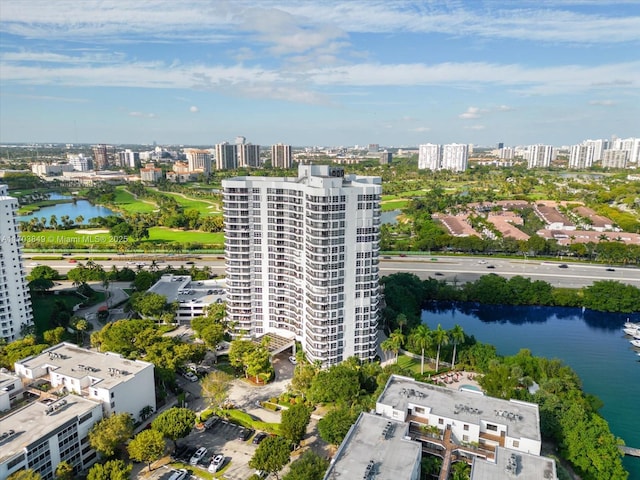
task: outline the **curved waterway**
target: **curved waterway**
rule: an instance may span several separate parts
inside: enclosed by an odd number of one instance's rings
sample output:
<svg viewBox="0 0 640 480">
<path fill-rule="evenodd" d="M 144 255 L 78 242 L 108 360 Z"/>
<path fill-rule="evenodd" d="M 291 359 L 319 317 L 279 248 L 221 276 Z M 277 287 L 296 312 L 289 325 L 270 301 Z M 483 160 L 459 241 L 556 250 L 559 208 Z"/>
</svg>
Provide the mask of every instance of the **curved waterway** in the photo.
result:
<svg viewBox="0 0 640 480">
<path fill-rule="evenodd" d="M 430 307 L 422 312 L 422 320 L 431 328 L 437 328 L 438 323 L 448 330 L 458 323 L 467 335 L 473 335 L 479 341 L 496 346 L 499 354 L 504 356 L 516 354 L 522 348 L 530 349 L 533 355 L 560 359 L 576 371 L 582 380 L 585 392 L 596 395 L 605 403 L 600 412 L 607 420 L 613 433 L 624 440 L 627 446 L 640 448 L 640 416 L 637 409 L 640 404 L 640 357 L 622 331 L 623 325 L 628 317 L 631 321 L 640 323 L 640 313 L 629 315 L 612 314 L 578 309 L 547 307 L 521 307 L 461 304 L 453 306 L 449 304 Z M 640 479 L 640 458 L 625 457 L 623 461 L 625 467 L 630 473 L 630 479 Z"/>
</svg>

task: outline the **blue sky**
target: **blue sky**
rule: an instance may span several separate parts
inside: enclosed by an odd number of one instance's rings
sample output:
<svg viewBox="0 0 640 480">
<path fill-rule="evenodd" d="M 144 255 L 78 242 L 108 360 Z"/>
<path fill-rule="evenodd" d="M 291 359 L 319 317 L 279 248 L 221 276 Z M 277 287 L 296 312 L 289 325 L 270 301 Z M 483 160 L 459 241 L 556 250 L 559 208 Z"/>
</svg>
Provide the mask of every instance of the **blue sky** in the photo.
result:
<svg viewBox="0 0 640 480">
<path fill-rule="evenodd" d="M 387 146 L 413 146 L 423 143 L 473 143 L 477 145 L 544 143 L 563 146 L 591 138 L 640 136 L 640 2 L 595 0 L 442 0 L 434 1 L 372 0 L 329 1 L 83 0 L 4 0 L 0 1 L 0 142 L 142 143 L 211 145 L 243 135 L 253 144 L 342 145 L 377 143 Z"/>
</svg>

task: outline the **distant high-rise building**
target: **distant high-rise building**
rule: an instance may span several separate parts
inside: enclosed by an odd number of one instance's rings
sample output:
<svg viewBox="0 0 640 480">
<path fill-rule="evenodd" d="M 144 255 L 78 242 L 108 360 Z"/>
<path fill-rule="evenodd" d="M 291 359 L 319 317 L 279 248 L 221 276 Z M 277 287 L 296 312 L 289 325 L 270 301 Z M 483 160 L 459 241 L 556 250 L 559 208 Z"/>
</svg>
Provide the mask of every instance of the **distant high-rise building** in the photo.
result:
<svg viewBox="0 0 640 480">
<path fill-rule="evenodd" d="M 216 170 L 230 170 L 238 168 L 238 146 L 229 144 L 228 141 L 215 145 L 215 154 Z"/>
<path fill-rule="evenodd" d="M 260 151 L 260 145 L 244 144 L 237 144 L 238 154 L 238 165 L 241 167 L 257 167 L 261 166 Z"/>
<path fill-rule="evenodd" d="M 368 144 L 368 148 L 367 146 L 368 152 L 374 152 L 374 153 L 379 151 L 379 144 Z"/>
<path fill-rule="evenodd" d="M 604 150 L 601 161 L 601 166 L 604 168 L 627 168 L 628 164 L 629 152 L 625 150 L 612 150 Z"/>
<path fill-rule="evenodd" d="M 30 293 L 27 284 L 23 261 L 21 254 L 21 240 L 19 234 L 17 217 L 18 203 L 17 199 L 8 195 L 8 187 L 0 184 L 0 260 L 0 277 L 3 281 L 0 281 L 0 337 L 9 342 L 13 341 L 22 336 L 21 332 L 24 327 L 33 325 L 33 317 Z"/>
<path fill-rule="evenodd" d="M 603 151 L 608 148 L 608 144 L 607 140 L 600 139 L 594 140 L 584 140 L 583 145 L 590 146 L 593 148 L 593 162 L 600 161 L 602 159 Z"/>
<path fill-rule="evenodd" d="M 384 150 L 384 151 L 380 153 L 380 165 L 386 165 L 391 164 L 393 155 L 392 153 L 387 151 L 388 150 Z"/>
<path fill-rule="evenodd" d="M 75 171 L 80 171 L 82 172 L 91 170 L 93 167 L 91 158 L 86 157 L 82 154 L 67 154 L 68 163 L 72 166 Z"/>
<path fill-rule="evenodd" d="M 469 147 L 465 144 L 448 144 L 442 146 L 442 152 L 441 169 L 459 172 L 463 172 L 467 169 Z"/>
<path fill-rule="evenodd" d="M 129 149 L 123 150 L 125 151 L 118 152 L 118 165 L 122 167 L 129 168 L 135 168 L 139 167 L 140 163 L 140 154 Z"/>
<path fill-rule="evenodd" d="M 497 149 L 499 150 L 504 148 L 504 144 L 503 142 L 499 142 L 497 145 Z"/>
<path fill-rule="evenodd" d="M 589 168 L 593 165 L 594 159 L 594 146 L 585 144 L 578 144 L 571 147 L 569 162 L 569 168 L 580 169 Z"/>
<path fill-rule="evenodd" d="M 246 142 L 246 138 L 243 136 L 237 136 L 235 140 L 235 144 L 238 145 L 244 145 Z"/>
<path fill-rule="evenodd" d="M 499 150 L 498 154 L 499 158 L 505 160 L 512 160 L 514 157 L 514 149 L 510 147 L 503 147 Z"/>
<path fill-rule="evenodd" d="M 209 174 L 211 171 L 212 161 L 211 154 L 209 150 L 197 149 L 192 148 L 190 149 L 185 149 L 184 152 L 187 158 L 189 172 L 202 172 L 205 174 Z"/>
<path fill-rule="evenodd" d="M 530 145 L 528 149 L 527 157 L 528 163 L 528 168 L 546 168 L 550 167 L 553 156 L 553 147 L 550 145 L 535 144 L 537 145 Z"/>
<path fill-rule="evenodd" d="M 612 150 L 622 150 L 628 152 L 628 156 L 627 160 L 629 164 L 639 165 L 640 161 L 640 138 L 635 138 L 633 137 L 625 139 L 614 137 L 609 147 Z"/>
<path fill-rule="evenodd" d="M 281 168 L 286 169 L 291 168 L 292 164 L 292 153 L 290 145 L 285 145 L 280 143 L 271 146 L 271 163 L 273 168 Z"/>
<path fill-rule="evenodd" d="M 419 145 L 419 149 L 418 168 L 420 169 L 439 170 L 441 167 L 441 149 L 440 145 L 428 143 L 428 144 Z"/>
<path fill-rule="evenodd" d="M 345 175 L 343 168 L 326 165 L 299 165 L 298 178 L 238 177 L 222 181 L 224 214 L 227 294 L 226 313 L 237 334 L 257 337 L 270 333 L 298 340 L 311 363 L 318 361 L 325 365 L 336 364 L 352 356 L 371 361 L 376 355 L 378 322 L 380 307 L 379 274 L 379 254 L 381 178 Z"/>
<path fill-rule="evenodd" d="M 93 161 L 95 170 L 103 170 L 108 167 L 109 163 L 108 162 L 108 158 L 107 145 L 103 144 L 98 144 L 93 147 L 93 151 L 94 159 Z"/>
</svg>

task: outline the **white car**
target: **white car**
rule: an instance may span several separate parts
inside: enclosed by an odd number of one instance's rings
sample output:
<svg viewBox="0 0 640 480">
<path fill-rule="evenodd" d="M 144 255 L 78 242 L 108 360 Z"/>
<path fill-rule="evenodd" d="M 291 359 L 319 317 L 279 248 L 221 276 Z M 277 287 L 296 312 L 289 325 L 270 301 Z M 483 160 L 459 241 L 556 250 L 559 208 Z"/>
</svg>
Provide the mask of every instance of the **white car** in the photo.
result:
<svg viewBox="0 0 640 480">
<path fill-rule="evenodd" d="M 210 464 L 208 468 L 208 472 L 213 473 L 217 472 L 222 466 L 224 462 L 225 457 L 221 454 L 217 454 L 212 458 Z"/>
<path fill-rule="evenodd" d="M 173 470 L 171 475 L 168 480 L 184 480 L 187 476 L 188 473 L 186 469 L 179 469 L 177 470 Z"/>
<path fill-rule="evenodd" d="M 295 365 L 296 363 L 297 365 L 297 360 L 295 356 L 289 356 L 288 358 L 289 362 Z"/>
<path fill-rule="evenodd" d="M 200 462 L 207 453 L 207 449 L 204 447 L 200 447 L 193 455 L 190 459 L 190 464 L 195 466 L 196 465 Z"/>
<path fill-rule="evenodd" d="M 186 379 L 192 382 L 197 382 L 198 380 L 198 378 L 193 372 L 189 371 L 188 371 L 183 374 L 183 375 Z"/>
</svg>

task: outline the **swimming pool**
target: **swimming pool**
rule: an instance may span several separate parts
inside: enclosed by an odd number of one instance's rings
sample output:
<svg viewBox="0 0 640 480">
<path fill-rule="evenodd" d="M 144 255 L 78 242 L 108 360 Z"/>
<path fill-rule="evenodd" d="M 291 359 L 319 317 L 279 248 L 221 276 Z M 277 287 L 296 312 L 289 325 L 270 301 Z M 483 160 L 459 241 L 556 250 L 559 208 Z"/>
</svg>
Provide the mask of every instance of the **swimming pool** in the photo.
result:
<svg viewBox="0 0 640 480">
<path fill-rule="evenodd" d="M 483 394 L 482 390 L 478 387 L 474 385 L 468 384 L 464 384 L 459 387 L 460 392 L 461 391 L 470 391 L 476 393 Z"/>
</svg>

